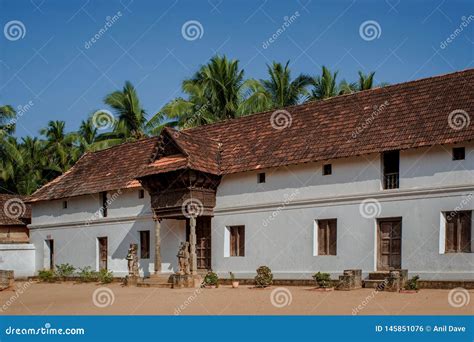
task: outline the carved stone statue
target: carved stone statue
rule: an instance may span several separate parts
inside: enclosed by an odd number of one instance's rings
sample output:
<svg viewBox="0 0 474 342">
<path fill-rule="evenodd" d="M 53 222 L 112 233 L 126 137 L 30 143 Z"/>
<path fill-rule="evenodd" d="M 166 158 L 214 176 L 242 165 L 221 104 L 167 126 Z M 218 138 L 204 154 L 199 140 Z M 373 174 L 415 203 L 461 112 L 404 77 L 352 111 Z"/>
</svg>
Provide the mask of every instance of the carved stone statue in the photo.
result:
<svg viewBox="0 0 474 342">
<path fill-rule="evenodd" d="M 179 269 L 178 274 L 183 275 L 189 275 L 190 273 L 190 266 L 189 261 L 190 257 L 189 248 L 189 242 L 181 242 L 177 257 L 178 257 L 178 263 Z"/>
<path fill-rule="evenodd" d="M 126 259 L 128 260 L 128 268 L 129 276 L 132 277 L 139 277 L 139 267 L 137 249 L 138 251 L 138 245 L 131 242 Z"/>
</svg>

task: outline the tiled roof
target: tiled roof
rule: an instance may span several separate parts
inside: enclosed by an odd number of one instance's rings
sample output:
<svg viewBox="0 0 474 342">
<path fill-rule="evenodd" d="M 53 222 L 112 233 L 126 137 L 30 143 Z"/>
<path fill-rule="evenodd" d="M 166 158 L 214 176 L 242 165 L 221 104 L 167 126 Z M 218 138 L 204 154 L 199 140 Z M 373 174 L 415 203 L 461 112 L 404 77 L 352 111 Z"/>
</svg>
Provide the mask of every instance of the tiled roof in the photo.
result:
<svg viewBox="0 0 474 342">
<path fill-rule="evenodd" d="M 85 153 L 77 162 L 73 167 L 63 174 L 45 185 L 34 193 L 30 198 L 31 202 L 43 200 L 57 199 L 120 189 L 140 187 L 140 183 L 135 178 L 139 169 L 150 162 L 150 157 L 158 140 L 158 136 L 129 143 L 126 143 L 93 153 Z"/>
<path fill-rule="evenodd" d="M 187 167 L 215 174 L 226 174 L 301 163 L 321 161 L 379 152 L 469 141 L 474 138 L 474 122 L 470 122 L 474 112 L 474 69 L 463 71 L 355 93 L 289 107 L 284 110 L 264 112 L 218 123 L 181 131 L 165 129 L 161 136 L 119 146 L 83 156 L 73 168 L 35 193 L 32 200 L 41 200 L 73 196 L 138 185 L 134 178 Z M 171 153 L 157 153 L 165 138 L 178 148 Z"/>
<path fill-rule="evenodd" d="M 30 222 L 31 218 L 31 205 L 25 203 L 26 197 L 17 195 L 5 194 L 0 194 L 0 226 L 25 225 Z"/>
</svg>

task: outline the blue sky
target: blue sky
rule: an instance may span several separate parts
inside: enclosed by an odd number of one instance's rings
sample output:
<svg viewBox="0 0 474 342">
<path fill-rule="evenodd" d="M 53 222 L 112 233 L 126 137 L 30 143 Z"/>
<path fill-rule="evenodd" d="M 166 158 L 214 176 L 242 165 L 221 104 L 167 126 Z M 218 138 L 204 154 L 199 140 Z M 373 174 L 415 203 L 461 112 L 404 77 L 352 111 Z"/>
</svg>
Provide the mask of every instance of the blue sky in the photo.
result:
<svg viewBox="0 0 474 342">
<path fill-rule="evenodd" d="M 15 107 L 33 104 L 17 121 L 17 136 L 34 135 L 51 120 L 66 120 L 68 131 L 77 129 L 81 121 L 96 110 L 105 108 L 103 98 L 107 93 L 121 88 L 126 80 L 130 80 L 137 88 L 144 107 L 151 118 L 167 101 L 181 94 L 180 87 L 182 80 L 191 75 L 214 54 L 225 54 L 229 57 L 239 59 L 247 77 L 266 78 L 266 63 L 290 60 L 294 77 L 299 73 L 318 74 L 323 64 L 339 72 L 340 79 L 355 80 L 359 69 L 365 72 L 376 71 L 377 82 L 396 83 L 474 67 L 474 20 L 469 20 L 469 16 L 474 14 L 474 2 L 466 0 L 442 1 L 318 1 L 314 0 L 286 1 L 245 0 L 241 1 L 204 0 L 174 1 L 120 0 L 0 0 L 0 23 L 2 29 L 13 20 L 21 21 L 20 34 L 0 32 L 0 104 L 10 104 Z M 189 21 L 197 21 L 203 28 L 196 40 L 188 40 L 183 37 L 182 26 Z M 360 26 L 367 21 L 375 21 L 376 36 L 360 36 Z M 292 15 L 294 20 L 267 48 L 262 47 Z M 465 22 L 465 27 L 443 49 L 439 46 Z M 103 34 L 98 33 L 115 14 L 117 18 Z M 86 44 L 96 33 L 101 36 L 86 49 Z"/>
</svg>

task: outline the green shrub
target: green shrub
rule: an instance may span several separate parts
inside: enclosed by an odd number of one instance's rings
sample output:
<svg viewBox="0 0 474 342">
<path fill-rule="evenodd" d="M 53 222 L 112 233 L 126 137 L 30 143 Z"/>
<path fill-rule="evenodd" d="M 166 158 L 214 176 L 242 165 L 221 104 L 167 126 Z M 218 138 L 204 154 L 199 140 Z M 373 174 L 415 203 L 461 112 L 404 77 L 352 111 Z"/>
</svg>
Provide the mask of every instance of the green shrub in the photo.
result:
<svg viewBox="0 0 474 342">
<path fill-rule="evenodd" d="M 258 287 L 262 288 L 267 287 L 273 284 L 273 276 L 270 268 L 266 266 L 260 266 L 257 270 L 257 276 L 254 278 L 255 282 L 255 286 Z"/>
<path fill-rule="evenodd" d="M 211 271 L 207 273 L 204 279 L 204 284 L 207 286 L 217 286 L 218 284 L 219 279 L 216 273 L 215 273 Z"/>
<path fill-rule="evenodd" d="M 409 290 L 418 290 L 419 288 L 418 282 L 419 278 L 419 276 L 417 275 L 415 276 L 414 276 L 406 282 L 406 289 Z"/>
<path fill-rule="evenodd" d="M 54 270 L 41 270 L 38 272 L 38 276 L 41 282 L 52 282 L 56 281 L 56 276 Z"/>
<path fill-rule="evenodd" d="M 73 275 L 76 269 L 75 267 L 67 263 L 63 264 L 56 265 L 56 270 L 55 270 L 57 278 L 64 279 Z"/>
<path fill-rule="evenodd" d="M 318 272 L 319 273 L 314 274 L 313 277 L 315 280 L 318 286 L 322 288 L 327 288 L 331 286 L 331 282 L 330 275 L 331 274 Z"/>
<path fill-rule="evenodd" d="M 98 278 L 101 283 L 111 283 L 113 280 L 113 272 L 106 269 L 101 269 L 98 274 Z"/>
<path fill-rule="evenodd" d="M 89 266 L 84 267 L 79 269 L 80 270 L 78 274 L 79 277 L 81 282 L 91 282 L 97 280 L 98 276 L 97 272 L 93 271 L 91 267 Z"/>
</svg>

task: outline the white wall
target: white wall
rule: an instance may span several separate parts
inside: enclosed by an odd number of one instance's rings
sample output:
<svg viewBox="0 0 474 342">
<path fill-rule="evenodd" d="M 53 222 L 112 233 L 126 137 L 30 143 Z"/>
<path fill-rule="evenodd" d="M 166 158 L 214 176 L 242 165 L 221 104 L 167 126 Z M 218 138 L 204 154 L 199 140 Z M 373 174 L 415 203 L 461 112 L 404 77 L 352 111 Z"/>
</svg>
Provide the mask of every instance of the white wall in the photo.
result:
<svg viewBox="0 0 474 342">
<path fill-rule="evenodd" d="M 254 276 L 256 268 L 261 265 L 268 265 L 277 277 L 288 278 L 308 277 L 319 270 L 339 275 L 344 269 L 361 268 L 366 273 L 376 270 L 376 218 L 402 217 L 402 267 L 426 279 L 474 279 L 474 253 L 441 254 L 441 212 L 453 210 L 474 210 L 474 204 L 471 198 L 474 191 L 474 145 L 469 143 L 466 147 L 466 161 L 452 161 L 451 146 L 447 146 L 403 151 L 400 156 L 400 189 L 381 190 L 381 163 L 379 154 L 332 161 L 332 175 L 322 177 L 321 162 L 259 171 L 266 172 L 266 183 L 257 185 L 257 171 L 224 176 L 218 190 L 215 216 L 212 221 L 212 265 L 214 270 L 225 275 L 232 271 L 243 276 Z M 314 220 L 337 218 L 337 256 L 314 256 Z M 246 225 L 246 257 L 228 257 L 225 234 L 226 227 L 232 225 Z M 360 212 L 360 205 L 367 197 L 376 199 L 381 209 L 375 217 L 365 219 Z"/>
<path fill-rule="evenodd" d="M 5 270 L 13 270 L 15 278 L 24 278 L 32 276 L 35 274 L 35 246 L 32 244 L 0 244 L 0 269 Z"/>
</svg>

